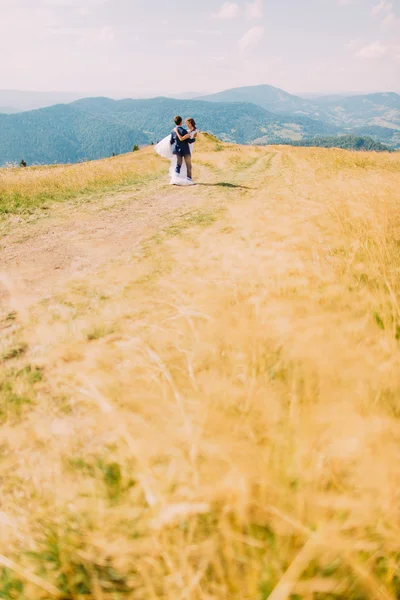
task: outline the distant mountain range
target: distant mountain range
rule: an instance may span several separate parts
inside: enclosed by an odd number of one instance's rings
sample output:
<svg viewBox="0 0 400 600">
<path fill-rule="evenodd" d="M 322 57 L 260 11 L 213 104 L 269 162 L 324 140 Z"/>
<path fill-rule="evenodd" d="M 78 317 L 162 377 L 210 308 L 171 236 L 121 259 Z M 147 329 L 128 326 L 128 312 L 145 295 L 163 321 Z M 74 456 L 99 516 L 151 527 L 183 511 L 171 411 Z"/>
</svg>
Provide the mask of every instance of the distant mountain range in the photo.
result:
<svg viewBox="0 0 400 600">
<path fill-rule="evenodd" d="M 301 114 L 311 116 L 314 118 L 320 118 L 320 112 L 317 105 L 305 99 L 295 96 L 275 87 L 267 85 L 235 88 L 210 95 L 199 97 L 195 99 L 211 102 L 249 102 L 257 105 L 269 111 L 287 114 Z"/>
<path fill-rule="evenodd" d="M 0 165 L 9 162 L 18 162 L 23 158 L 29 163 L 75 162 L 85 159 L 95 159 L 130 151 L 133 144 L 149 144 L 165 137 L 174 126 L 173 117 L 177 114 L 194 117 L 201 128 L 212 132 L 224 141 L 240 143 L 258 143 L 277 142 L 282 139 L 299 139 L 320 134 L 328 135 L 337 133 L 337 127 L 301 116 L 291 116 L 285 117 L 271 113 L 260 107 L 249 103 L 212 103 L 200 101 L 160 98 L 145 100 L 125 100 L 117 101 L 103 98 L 80 100 L 68 105 L 59 105 L 38 110 L 10 115 L 0 115 Z"/>
<path fill-rule="evenodd" d="M 343 96 L 325 96 L 309 99 L 304 99 L 268 85 L 236 88 L 199 98 L 211 102 L 251 102 L 267 110 L 277 113 L 303 114 L 315 119 L 316 118 L 341 127 L 355 127 L 370 125 L 400 129 L 400 95 L 395 93 L 379 93 L 363 95 Z"/>
<path fill-rule="evenodd" d="M 307 140 L 302 140 L 298 142 L 290 142 L 290 145 L 297 146 L 333 148 L 338 148 L 352 150 L 382 152 L 387 152 L 392 150 L 389 147 L 374 140 L 370 137 L 361 137 L 353 135 L 339 135 L 341 136 L 329 137 L 318 137 Z"/>
<path fill-rule="evenodd" d="M 322 98 L 318 99 L 318 105 L 323 113 L 327 115 L 329 122 L 349 127 L 353 127 L 375 126 L 400 129 L 400 95 L 393 93 L 376 93 L 374 94 L 347 97 L 338 99 Z"/>
<path fill-rule="evenodd" d="M 340 135 L 367 136 L 392 148 L 400 148 L 400 95 L 388 93 L 343 97 L 324 97 L 304 99 L 268 85 L 230 89 L 216 94 L 194 99 L 157 98 L 140 100 L 113 100 L 106 98 L 90 98 L 16 114 L 0 114 L 0 165 L 10 162 L 19 162 L 22 158 L 30 164 L 39 163 L 70 162 L 99 158 L 130 151 L 134 144 L 142 145 L 156 142 L 167 134 L 173 126 L 173 115 L 193 116 L 201 129 L 209 131 L 226 142 L 263 144 L 287 142 L 299 142 L 317 137 L 329 137 Z M 5 103 L 0 91 L 0 105 L 13 106 L 10 102 Z"/>
</svg>

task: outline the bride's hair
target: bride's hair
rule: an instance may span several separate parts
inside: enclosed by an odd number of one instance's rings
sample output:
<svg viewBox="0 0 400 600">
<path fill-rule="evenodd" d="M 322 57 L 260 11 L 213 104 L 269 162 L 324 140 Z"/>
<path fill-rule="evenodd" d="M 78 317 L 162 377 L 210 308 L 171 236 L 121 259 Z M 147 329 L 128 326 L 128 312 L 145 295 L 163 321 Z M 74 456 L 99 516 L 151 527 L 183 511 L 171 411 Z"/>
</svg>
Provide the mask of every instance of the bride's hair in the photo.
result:
<svg viewBox="0 0 400 600">
<path fill-rule="evenodd" d="M 196 124 L 193 118 L 187 118 L 186 121 L 186 123 L 190 124 L 193 128 L 194 129 L 196 129 Z"/>
</svg>

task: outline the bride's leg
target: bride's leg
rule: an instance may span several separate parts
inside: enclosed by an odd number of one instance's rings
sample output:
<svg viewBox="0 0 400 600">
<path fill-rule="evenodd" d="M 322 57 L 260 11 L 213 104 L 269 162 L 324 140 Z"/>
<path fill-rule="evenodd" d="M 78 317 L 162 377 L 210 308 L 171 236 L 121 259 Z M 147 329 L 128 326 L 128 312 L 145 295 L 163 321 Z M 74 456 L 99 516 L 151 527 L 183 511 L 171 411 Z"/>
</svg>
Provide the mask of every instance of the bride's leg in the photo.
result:
<svg viewBox="0 0 400 600">
<path fill-rule="evenodd" d="M 187 177 L 191 179 L 192 179 L 192 164 L 191 155 L 187 155 L 186 157 L 185 155 L 185 160 L 187 171 Z"/>
<path fill-rule="evenodd" d="M 187 176 L 187 170 L 186 157 L 185 155 L 182 166 L 180 173 L 180 178 L 186 180 Z"/>
</svg>

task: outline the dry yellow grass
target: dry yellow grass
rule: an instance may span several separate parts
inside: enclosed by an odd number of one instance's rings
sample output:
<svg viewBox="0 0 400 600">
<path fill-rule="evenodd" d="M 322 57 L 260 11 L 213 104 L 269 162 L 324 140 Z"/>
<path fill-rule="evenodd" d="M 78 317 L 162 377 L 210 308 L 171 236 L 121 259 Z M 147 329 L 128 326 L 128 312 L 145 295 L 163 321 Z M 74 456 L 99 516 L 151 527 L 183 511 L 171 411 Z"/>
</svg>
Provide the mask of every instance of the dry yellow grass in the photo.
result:
<svg viewBox="0 0 400 600">
<path fill-rule="evenodd" d="M 394 599 L 400 597 L 400 420 L 399 208 L 400 158 L 396 155 L 359 155 L 341 151 L 289 148 L 241 149 L 210 144 L 197 157 L 216 179 L 251 188 L 227 188 L 223 201 L 188 214 L 144 244 L 132 259 L 105 266 L 86 282 L 68 286 L 64 293 L 17 315 L 9 314 L 3 318 L 1 405 L 0 597 L 21 599 L 178 600 Z M 209 196 L 211 187 L 195 191 Z"/>
<path fill-rule="evenodd" d="M 7 168 L 0 169 L 0 214 L 23 213 L 46 207 L 51 203 L 61 201 L 78 196 L 108 191 L 112 188 L 130 185 L 159 177 L 163 172 L 163 166 L 153 153 L 148 151 L 128 154 L 105 160 L 65 165 L 56 165 L 52 167 Z"/>
</svg>

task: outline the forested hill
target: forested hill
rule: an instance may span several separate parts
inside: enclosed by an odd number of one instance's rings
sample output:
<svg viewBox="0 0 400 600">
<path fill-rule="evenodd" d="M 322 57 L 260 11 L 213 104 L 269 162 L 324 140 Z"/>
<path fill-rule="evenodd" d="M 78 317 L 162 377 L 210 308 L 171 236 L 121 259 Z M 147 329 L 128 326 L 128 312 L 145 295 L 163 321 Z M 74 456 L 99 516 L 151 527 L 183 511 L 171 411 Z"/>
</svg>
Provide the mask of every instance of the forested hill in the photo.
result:
<svg viewBox="0 0 400 600">
<path fill-rule="evenodd" d="M 202 98 L 210 102 L 232 102 L 243 101 L 250 102 L 277 113 L 301 114 L 347 128 L 366 126 L 390 127 L 396 130 L 400 130 L 400 95 L 393 92 L 385 92 L 369 94 L 346 96 L 325 96 L 305 99 L 269 85 L 256 85 L 225 90 Z"/>
<path fill-rule="evenodd" d="M 209 102 L 248 102 L 253 103 L 266 109 L 278 113 L 299 113 L 314 117 L 318 117 L 318 110 L 315 104 L 310 101 L 289 93 L 279 88 L 269 85 L 259 85 L 257 86 L 248 86 L 229 89 L 223 91 L 198 98 L 200 100 L 205 100 Z"/>
<path fill-rule="evenodd" d="M 150 144 L 167 135 L 174 125 L 173 118 L 176 114 L 195 118 L 200 128 L 212 132 L 224 141 L 239 143 L 250 143 L 260 140 L 264 143 L 272 143 L 286 138 L 297 139 L 322 134 L 328 135 L 336 133 L 337 127 L 302 116 L 284 116 L 274 114 L 256 105 L 247 103 L 211 103 L 203 101 L 181 100 L 162 98 L 143 100 L 126 100 L 116 101 L 105 98 L 81 100 L 68 105 L 60 105 L 33 111 L 11 115 L 0 115 L 0 164 L 19 161 L 23 158 L 29 163 L 76 162 L 80 160 L 101 158 L 130 151 L 134 144 Z"/>
<path fill-rule="evenodd" d="M 340 136 L 317 137 L 310 139 L 292 142 L 288 141 L 287 144 L 295 146 L 317 147 L 332 148 L 339 148 L 351 150 L 363 151 L 388 152 L 394 150 L 387 146 L 374 140 L 370 137 L 363 137 L 352 135 L 342 135 Z"/>
<path fill-rule="evenodd" d="M 271 86 L 257 86 L 253 88 L 242 88 L 217 95 L 230 101 L 187 100 L 166 98 L 113 100 L 106 98 L 90 98 L 16 114 L 0 114 L 0 164 L 20 162 L 23 158 L 28 164 L 63 163 L 103 158 L 130 151 L 134 145 L 144 145 L 154 143 L 166 136 L 174 125 L 173 116 L 193 117 L 201 130 L 209 131 L 225 142 L 265 145 L 282 143 L 286 141 L 300 143 L 312 139 L 312 145 L 325 145 L 323 139 L 315 142 L 314 138 L 328 138 L 327 146 L 382 150 L 381 143 L 393 148 L 400 147 L 400 129 L 395 126 L 400 112 L 397 108 L 399 97 L 395 94 L 373 95 L 367 98 L 318 100 L 323 109 L 315 109 L 314 118 L 301 113 L 314 111 L 310 103 Z M 354 140 L 354 136 L 373 138 L 363 143 Z M 350 139 L 342 138 L 331 140 L 339 134 L 351 135 Z M 254 101 L 232 101 L 237 97 Z M 265 109 L 267 105 L 273 107 L 277 112 Z M 335 102 L 340 104 L 341 110 L 336 110 Z M 288 112 L 282 112 L 283 106 Z"/>
<path fill-rule="evenodd" d="M 75 162 L 86 158 L 95 159 L 125 152 L 132 147 L 133 140 L 136 144 L 147 143 L 148 139 L 147 135 L 140 131 L 121 123 L 109 121 L 105 118 L 99 118 L 89 111 L 81 110 L 74 104 L 68 105 L 59 105 L 43 109 L 11 115 L 0 115 L 0 164 L 11 162 L 18 162 L 23 158 L 30 164 L 62 163 Z"/>
</svg>

